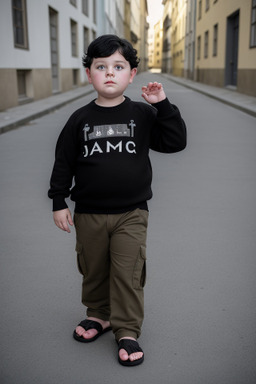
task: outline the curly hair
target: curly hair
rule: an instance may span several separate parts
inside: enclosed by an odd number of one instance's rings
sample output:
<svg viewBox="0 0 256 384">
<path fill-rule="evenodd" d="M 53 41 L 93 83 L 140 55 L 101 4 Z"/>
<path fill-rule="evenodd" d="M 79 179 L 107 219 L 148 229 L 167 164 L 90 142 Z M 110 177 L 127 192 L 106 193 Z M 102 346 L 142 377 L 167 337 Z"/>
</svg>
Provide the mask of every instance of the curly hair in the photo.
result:
<svg viewBox="0 0 256 384">
<path fill-rule="evenodd" d="M 91 65 L 94 58 L 109 57 L 117 51 L 130 63 L 131 69 L 138 67 L 139 61 L 140 61 L 137 55 L 137 50 L 133 48 L 130 42 L 115 35 L 107 34 L 109 35 L 103 35 L 97 38 L 93 41 L 90 44 L 87 51 L 84 55 L 82 59 L 83 66 L 86 68 L 90 68 Z"/>
</svg>

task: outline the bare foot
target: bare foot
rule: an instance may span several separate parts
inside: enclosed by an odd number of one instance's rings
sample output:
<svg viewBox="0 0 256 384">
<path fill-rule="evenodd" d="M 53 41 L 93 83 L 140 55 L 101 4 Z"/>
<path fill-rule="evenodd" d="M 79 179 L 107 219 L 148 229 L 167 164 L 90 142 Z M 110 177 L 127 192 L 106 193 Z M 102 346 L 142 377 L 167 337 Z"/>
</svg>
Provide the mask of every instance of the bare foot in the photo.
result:
<svg viewBox="0 0 256 384">
<path fill-rule="evenodd" d="M 77 326 L 75 330 L 78 336 L 81 336 L 86 339 L 90 339 L 97 335 L 98 331 L 95 329 L 91 329 L 87 331 L 82 327 L 81 326 Z M 87 320 L 92 320 L 97 322 L 101 324 L 103 328 L 103 330 L 109 327 L 110 326 L 110 322 L 108 321 L 104 321 L 100 319 L 93 317 L 88 317 Z"/>
<path fill-rule="evenodd" d="M 139 360 L 139 359 L 143 357 L 143 352 L 139 352 L 133 353 L 130 355 L 128 355 L 126 350 L 122 349 L 120 349 L 119 354 L 120 359 L 123 361 L 127 361 L 129 359 L 131 361 Z M 123 339 L 127 339 L 136 341 L 136 339 L 131 337 L 124 337 L 119 340 L 119 341 Z"/>
</svg>

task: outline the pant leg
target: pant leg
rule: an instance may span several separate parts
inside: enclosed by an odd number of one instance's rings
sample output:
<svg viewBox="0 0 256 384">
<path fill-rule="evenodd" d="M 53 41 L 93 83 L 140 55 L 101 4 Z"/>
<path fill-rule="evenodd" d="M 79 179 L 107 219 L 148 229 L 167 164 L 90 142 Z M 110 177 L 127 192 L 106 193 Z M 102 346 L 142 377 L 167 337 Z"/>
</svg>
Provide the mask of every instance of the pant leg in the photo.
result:
<svg viewBox="0 0 256 384">
<path fill-rule="evenodd" d="M 82 290 L 82 302 L 87 308 L 87 316 L 93 316 L 105 320 L 109 320 L 110 312 L 109 285 L 109 272 L 110 268 L 109 245 L 109 237 L 106 224 L 107 216 L 108 215 L 80 214 L 75 213 L 74 220 L 76 231 L 76 245 L 78 268 L 83 277 Z"/>
<path fill-rule="evenodd" d="M 111 263 L 110 270 L 110 277 L 111 325 L 117 341 L 122 337 L 127 336 L 138 338 L 141 333 L 141 328 L 144 316 L 144 288 L 146 276 L 146 241 L 148 218 L 148 211 L 137 209 L 134 211 L 119 215 L 119 217 L 111 218 L 116 220 L 111 233 L 110 250 Z"/>
</svg>

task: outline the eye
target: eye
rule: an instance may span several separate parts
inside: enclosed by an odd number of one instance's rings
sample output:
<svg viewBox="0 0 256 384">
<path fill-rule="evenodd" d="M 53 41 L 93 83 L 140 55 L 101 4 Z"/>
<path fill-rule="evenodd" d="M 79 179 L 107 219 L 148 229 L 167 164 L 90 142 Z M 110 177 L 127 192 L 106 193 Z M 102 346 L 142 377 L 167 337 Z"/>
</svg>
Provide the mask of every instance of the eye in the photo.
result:
<svg viewBox="0 0 256 384">
<path fill-rule="evenodd" d="M 105 68 L 105 66 L 103 65 L 98 65 L 96 68 L 99 70 L 104 70 Z"/>
<path fill-rule="evenodd" d="M 116 65 L 115 67 L 117 71 L 120 71 L 124 68 L 120 65 Z"/>
</svg>

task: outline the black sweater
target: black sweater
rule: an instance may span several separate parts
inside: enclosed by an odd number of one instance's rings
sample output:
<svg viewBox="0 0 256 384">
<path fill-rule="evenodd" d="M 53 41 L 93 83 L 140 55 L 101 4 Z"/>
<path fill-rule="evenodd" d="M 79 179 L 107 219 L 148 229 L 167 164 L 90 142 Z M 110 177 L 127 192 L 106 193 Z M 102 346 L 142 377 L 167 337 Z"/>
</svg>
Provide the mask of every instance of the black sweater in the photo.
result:
<svg viewBox="0 0 256 384">
<path fill-rule="evenodd" d="M 123 103 L 114 107 L 103 107 L 96 105 L 94 101 L 74 112 L 69 119 L 61 133 L 57 142 L 55 162 L 51 178 L 48 195 L 53 201 L 53 211 L 68 208 L 64 199 L 71 195 L 71 199 L 76 202 L 75 211 L 79 213 L 121 213 L 137 208 L 147 208 L 146 201 L 152 197 L 151 185 L 152 177 L 152 171 L 149 156 L 149 149 L 165 153 L 171 153 L 183 150 L 186 145 L 186 127 L 177 107 L 171 104 L 167 99 L 152 106 L 143 102 L 134 102 L 126 97 Z M 75 183 L 72 188 L 73 178 Z"/>
</svg>

